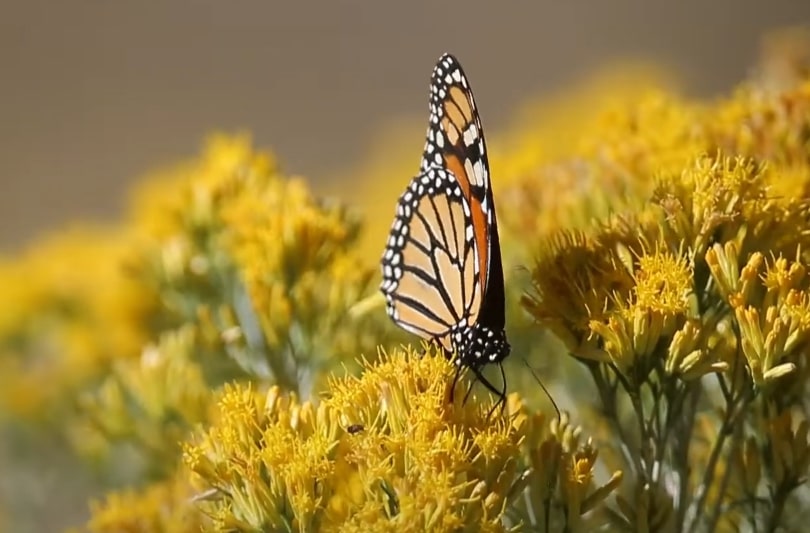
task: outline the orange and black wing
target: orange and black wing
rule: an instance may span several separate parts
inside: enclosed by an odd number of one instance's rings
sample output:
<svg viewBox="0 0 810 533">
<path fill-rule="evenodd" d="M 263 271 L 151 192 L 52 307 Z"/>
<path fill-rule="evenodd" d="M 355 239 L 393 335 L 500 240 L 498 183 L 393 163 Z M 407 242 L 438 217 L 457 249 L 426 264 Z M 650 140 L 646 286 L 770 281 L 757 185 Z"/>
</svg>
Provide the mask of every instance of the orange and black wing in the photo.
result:
<svg viewBox="0 0 810 533">
<path fill-rule="evenodd" d="M 482 308 L 475 313 L 483 324 L 498 329 L 504 328 L 504 298 L 503 275 L 494 202 L 491 188 L 486 144 L 481 123 L 470 84 L 458 61 L 451 54 L 444 54 L 437 63 L 431 77 L 430 119 L 421 166 L 423 172 L 431 168 L 445 169 L 453 175 L 470 207 L 472 229 L 478 258 L 478 272 L 479 284 L 483 287 Z"/>
<path fill-rule="evenodd" d="M 424 338 L 438 340 L 446 350 L 453 351 L 450 336 L 451 329 L 461 323 L 474 323 L 481 305 L 482 287 L 479 281 L 479 264 L 472 224 L 471 208 L 457 180 L 445 169 L 429 168 L 412 180 L 408 188 L 398 200 L 396 215 L 382 260 L 383 280 L 380 288 L 386 297 L 388 313 L 399 326 Z"/>
</svg>

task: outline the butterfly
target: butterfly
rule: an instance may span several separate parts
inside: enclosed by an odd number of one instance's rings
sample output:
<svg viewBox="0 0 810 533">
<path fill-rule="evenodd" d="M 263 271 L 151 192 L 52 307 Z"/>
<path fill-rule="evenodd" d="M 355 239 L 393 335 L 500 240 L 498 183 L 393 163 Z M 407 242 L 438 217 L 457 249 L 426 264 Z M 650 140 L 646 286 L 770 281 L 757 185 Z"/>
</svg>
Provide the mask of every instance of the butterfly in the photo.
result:
<svg viewBox="0 0 810 533">
<path fill-rule="evenodd" d="M 502 361 L 511 353 L 505 332 L 505 307 L 504 284 L 496 215 L 483 130 L 470 85 L 457 59 L 446 53 L 436 63 L 431 80 L 427 137 L 419 172 L 398 200 L 395 217 L 381 262 L 383 278 L 380 288 L 386 299 L 387 313 L 397 325 L 408 331 L 438 344 L 459 368 L 468 367 L 481 383 L 504 400 L 506 387 L 501 391 L 484 378 L 480 370 L 487 364 L 499 364 L 503 378 Z"/>
</svg>

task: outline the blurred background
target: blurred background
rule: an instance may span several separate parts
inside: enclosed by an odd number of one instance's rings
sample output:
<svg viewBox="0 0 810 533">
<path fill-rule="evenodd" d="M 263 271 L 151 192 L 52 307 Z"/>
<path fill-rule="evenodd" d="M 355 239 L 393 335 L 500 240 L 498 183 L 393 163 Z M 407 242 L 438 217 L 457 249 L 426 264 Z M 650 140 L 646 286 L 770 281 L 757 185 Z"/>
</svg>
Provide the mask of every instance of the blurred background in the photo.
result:
<svg viewBox="0 0 810 533">
<path fill-rule="evenodd" d="M 734 0 L 663 2 L 616 0 L 608 2 L 555 2 L 547 0 L 506 6 L 488 1 L 279 3 L 262 1 L 62 2 L 4 0 L 0 28 L 0 252 L 14 251 L 34 236 L 76 218 L 111 219 L 121 211 L 127 189 L 142 173 L 195 153 L 204 135 L 213 129 L 251 131 L 257 145 L 273 148 L 287 171 L 306 176 L 315 187 L 329 188 L 352 170 L 381 131 L 400 120 L 415 117 L 421 128 L 426 115 L 427 84 L 433 61 L 446 50 L 459 56 L 473 82 L 491 140 L 525 100 L 562 90 L 594 71 L 618 61 L 646 61 L 672 72 L 687 95 L 712 97 L 746 76 L 755 59 L 762 36 L 771 30 L 810 21 L 810 3 L 796 0 Z M 410 148 L 415 162 L 423 141 L 414 138 Z"/>
<path fill-rule="evenodd" d="M 4 0 L 0 24 L 0 256 L 13 255 L 33 239 L 77 220 L 116 221 L 127 205 L 127 191 L 146 174 L 197 154 L 205 136 L 213 131 L 250 131 L 256 145 L 273 150 L 286 173 L 304 176 L 316 191 L 334 193 L 352 202 L 344 185 L 358 175 L 384 176 L 387 168 L 404 188 L 400 157 L 417 164 L 427 117 L 428 80 L 435 60 L 446 50 L 458 55 L 474 87 L 490 144 L 518 120 L 527 103 L 565 94 L 593 75 L 617 64 L 649 65 L 687 96 L 708 99 L 724 94 L 750 75 L 767 36 L 780 29 L 810 23 L 810 3 L 803 0 L 726 0 L 653 3 L 627 0 L 562 2 L 548 0 L 507 4 L 483 1 L 286 3 L 261 1 L 59 2 Z M 0 495 L 5 496 L 16 531 L 56 531 L 87 519 L 87 498 L 101 493 L 91 471 L 68 467 L 71 453 L 57 446 L 25 449 L 26 457 L 0 439 Z M 378 220 L 374 215 L 368 224 L 384 232 L 391 219 Z"/>
</svg>

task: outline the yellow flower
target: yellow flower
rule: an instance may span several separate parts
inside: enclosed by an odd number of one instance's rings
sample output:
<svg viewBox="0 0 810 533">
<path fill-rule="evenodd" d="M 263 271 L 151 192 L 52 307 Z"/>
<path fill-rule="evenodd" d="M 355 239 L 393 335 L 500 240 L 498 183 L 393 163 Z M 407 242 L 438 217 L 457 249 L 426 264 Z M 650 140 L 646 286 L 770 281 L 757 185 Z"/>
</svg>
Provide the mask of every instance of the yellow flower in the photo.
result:
<svg viewBox="0 0 810 533">
<path fill-rule="evenodd" d="M 507 183 L 533 172 L 549 163 L 554 163 L 572 156 L 582 157 L 589 153 L 610 124 L 622 110 L 633 109 L 639 101 L 672 88 L 677 84 L 670 73 L 663 70 L 658 65 L 622 63 L 610 66 L 595 73 L 581 83 L 540 99 L 530 101 L 519 108 L 509 128 L 491 140 L 492 163 L 495 173 Z M 559 190 L 555 187 L 547 193 L 549 198 L 554 198 Z"/>
<path fill-rule="evenodd" d="M 733 280 L 733 274 L 719 265 L 723 254 L 716 248 L 707 257 L 714 276 L 724 280 L 720 285 L 743 286 L 729 298 L 740 332 L 741 346 L 754 382 L 759 387 L 772 387 L 778 379 L 794 372 L 797 366 L 794 356 L 807 342 L 810 336 L 810 282 L 806 275 L 806 267 L 799 261 L 790 262 L 781 257 L 766 263 L 760 254 L 753 254 L 740 274 L 741 283 Z M 765 272 L 761 273 L 763 263 L 766 267 Z"/>
<path fill-rule="evenodd" d="M 230 229 L 224 242 L 230 249 L 250 299 L 252 311 L 261 326 L 271 356 L 267 359 L 272 372 L 285 387 L 292 387 L 289 367 L 307 365 L 312 373 L 319 374 L 321 365 L 336 365 L 344 354 L 356 352 L 363 345 L 361 336 L 345 316 L 347 309 L 369 292 L 372 270 L 348 253 L 348 246 L 354 242 L 357 231 L 357 222 L 341 205 L 325 205 L 312 196 L 300 180 L 279 181 L 270 187 L 246 192 L 222 208 L 223 223 Z M 299 360 L 299 354 L 308 354 L 309 360 Z M 314 354 L 322 354 L 318 360 Z"/>
<path fill-rule="evenodd" d="M 349 356 L 375 346 L 375 333 L 384 319 L 361 321 L 348 311 L 371 292 L 374 269 L 355 253 L 360 220 L 342 204 L 321 200 L 310 192 L 302 178 L 283 176 L 270 155 L 254 149 L 246 136 L 213 136 L 199 158 L 181 167 L 156 176 L 136 198 L 134 270 L 140 281 L 161 297 L 162 310 L 158 318 L 163 324 L 197 324 L 206 350 L 224 355 L 231 361 L 199 360 L 206 370 L 231 363 L 248 376 L 270 379 L 288 389 L 307 395 L 319 384 L 325 370 L 353 364 Z"/>
<path fill-rule="evenodd" d="M 504 364 L 511 390 L 502 412 L 489 413 L 491 400 L 464 396 L 471 380 L 432 348 L 374 353 L 394 336 L 375 283 L 379 253 L 396 198 L 415 169 L 425 122 L 403 128 L 405 143 L 380 135 L 385 154 L 362 169 L 367 224 L 348 206 L 320 199 L 301 178 L 285 175 L 271 154 L 254 149 L 248 136 L 212 136 L 199 156 L 151 177 L 136 193 L 131 213 L 120 228 L 66 232 L 0 264 L 0 430 L 14 438 L 41 434 L 20 422 L 31 420 L 58 426 L 50 445 L 61 448 L 65 434 L 85 456 L 102 457 L 103 476 L 143 487 L 113 493 L 92 507 L 91 531 L 317 531 L 481 531 L 626 529 L 636 531 L 796 527 L 801 496 L 790 498 L 808 473 L 808 425 L 802 414 L 810 371 L 805 355 L 810 344 L 809 214 L 810 53 L 795 34 L 767 57 L 755 77 L 718 102 L 690 102 L 648 80 L 648 74 L 602 79 L 564 99 L 523 109 L 510 133 L 488 137 L 506 278 L 508 331 L 513 354 Z M 551 419 L 526 407 L 546 400 L 521 363 L 539 358 L 557 402 L 576 413 Z M 531 296 L 515 267 L 533 260 Z M 629 477 L 613 511 L 601 505 Z M 549 331 L 529 330 L 522 309 Z M 179 454 L 190 472 L 175 468 Z"/>
<path fill-rule="evenodd" d="M 0 411 L 8 411 L 22 418 L 58 418 L 64 415 L 69 404 L 64 397 L 76 389 L 86 386 L 107 370 L 114 359 L 136 357 L 149 332 L 143 320 L 155 303 L 140 285 L 128 278 L 123 266 L 128 252 L 124 241 L 124 231 L 76 228 L 46 239 L 32 247 L 18 259 L 0 262 L 0 292 L 7 304 L 0 307 Z"/>
<path fill-rule="evenodd" d="M 647 194 L 650 185 L 647 178 L 660 172 L 679 170 L 697 153 L 704 149 L 702 134 L 699 126 L 702 116 L 702 111 L 699 106 L 688 104 L 660 90 L 647 92 L 629 105 L 616 109 L 604 115 L 597 135 L 587 141 L 587 154 L 599 162 L 605 181 L 628 181 Z"/>
<path fill-rule="evenodd" d="M 442 356 L 421 356 L 409 351 L 383 356 L 378 364 L 363 363 L 366 370 L 361 378 L 332 379 L 328 396 L 318 407 L 281 394 L 277 388 L 269 389 L 265 400 L 249 387 L 227 387 L 219 402 L 219 412 L 213 425 L 184 448 L 185 461 L 205 486 L 218 489 L 221 499 L 202 503 L 206 512 L 219 517 L 219 524 L 242 524 L 237 530 L 288 527 L 294 530 L 386 530 L 392 527 L 437 531 L 474 530 L 503 531 L 506 513 L 525 485 L 520 460 L 526 425 L 511 423 L 512 417 L 526 420 L 527 413 L 511 398 L 509 413 L 490 413 L 491 403 L 456 394 L 454 403 L 447 403 L 456 368 Z M 596 454 L 587 455 L 576 447 L 570 452 L 575 462 L 590 458 L 575 469 L 580 503 L 589 484 L 583 480 Z"/>
<path fill-rule="evenodd" d="M 222 203 L 245 186 L 260 188 L 279 174 L 275 159 L 267 153 L 254 151 L 249 135 L 233 135 L 216 134 L 210 136 L 201 156 L 146 177 L 134 192 L 131 210 L 132 223 L 144 239 L 159 240 L 172 238 L 187 228 L 203 228 L 213 223 L 217 205 Z"/>
<path fill-rule="evenodd" d="M 686 381 L 698 379 L 708 373 L 726 371 L 729 367 L 729 363 L 723 360 L 724 351 L 721 344 L 715 339 L 714 345 L 711 349 L 706 337 L 710 337 L 712 332 L 702 328 L 698 320 L 690 319 L 685 322 L 682 328 L 675 332 L 668 349 L 665 365 L 665 370 L 671 375 L 675 375 Z"/>
<path fill-rule="evenodd" d="M 660 340 L 670 338 L 691 313 L 691 300 L 693 296 L 692 275 L 690 268 L 682 258 L 665 252 L 656 251 L 642 255 L 637 260 L 637 269 L 633 275 L 635 285 L 626 300 L 617 295 L 618 304 L 614 312 L 609 313 L 606 320 L 593 319 L 590 323 L 591 331 L 603 341 L 603 349 L 606 355 L 598 356 L 598 351 L 591 352 L 593 359 L 603 362 L 610 361 L 619 371 L 634 380 L 643 380 L 646 376 L 646 369 L 651 368 L 651 362 L 643 362 L 659 347 Z M 637 363 L 643 363 L 643 367 L 636 367 Z"/>
<path fill-rule="evenodd" d="M 582 442 L 582 428 L 572 425 L 568 414 L 564 412 L 559 418 L 548 423 L 543 415 L 526 413 L 519 401 L 515 398 L 510 403 L 510 412 L 518 414 L 515 420 L 523 420 L 526 427 L 526 437 L 523 443 L 523 452 L 530 469 L 524 474 L 523 481 L 526 487 L 526 496 L 515 503 L 515 513 L 528 527 L 544 530 L 561 530 L 565 528 L 576 530 L 582 527 L 584 516 L 602 503 L 619 485 L 623 476 L 622 471 L 616 471 L 599 487 L 592 489 L 597 451 L 590 438 Z"/>
<path fill-rule="evenodd" d="M 503 511 L 502 504 L 517 477 L 515 460 L 521 436 L 501 417 L 488 415 L 489 407 L 472 400 L 464 404 L 462 394 L 456 392 L 454 404 L 446 405 L 455 369 L 442 357 L 418 357 L 412 352 L 385 357 L 377 366 L 370 368 L 359 382 L 350 378 L 332 383 L 332 396 L 327 401 L 345 422 L 360 423 L 365 429 L 359 436 L 364 454 L 357 453 L 354 460 L 366 489 L 367 505 L 376 500 L 384 503 L 396 495 L 401 513 L 389 518 L 396 523 L 427 526 L 442 523 L 441 531 L 456 522 L 470 528 L 470 524 L 495 525 Z M 380 493 L 376 487 L 381 474 L 389 490 Z M 410 513 L 422 513 L 418 519 Z"/>
<path fill-rule="evenodd" d="M 603 317 L 608 310 L 609 300 L 614 293 L 623 293 L 632 286 L 632 273 L 627 270 L 620 257 L 614 250 L 601 245 L 583 233 L 563 233 L 549 243 L 546 250 L 539 258 L 533 270 L 533 281 L 535 294 L 523 298 L 522 302 L 527 311 L 539 322 L 550 328 L 565 344 L 568 349 L 575 353 L 587 350 L 582 344 L 587 334 L 590 320 Z"/>
<path fill-rule="evenodd" d="M 738 233 L 747 221 L 745 214 L 753 214 L 762 210 L 767 191 L 764 169 L 752 161 L 740 157 L 732 158 L 719 155 L 715 157 L 699 157 L 681 173 L 664 175 L 653 194 L 653 199 L 662 209 L 665 214 L 669 230 L 673 232 L 672 242 L 683 241 L 696 257 L 703 257 L 712 240 L 731 240 L 738 237 Z"/>
<path fill-rule="evenodd" d="M 139 359 L 116 361 L 111 373 L 93 393 L 87 391 L 77 399 L 83 414 L 69 431 L 76 447 L 89 455 L 111 454 L 122 441 L 134 446 L 151 470 L 159 471 L 172 464 L 178 452 L 177 442 L 184 438 L 193 426 L 207 419 L 210 406 L 210 390 L 201 373 L 201 369 L 194 361 L 195 331 L 191 326 L 165 333 L 157 345 L 146 345 Z"/>
<path fill-rule="evenodd" d="M 645 254 L 638 258 L 638 268 L 634 276 L 635 284 L 633 291 L 634 304 L 639 307 L 664 316 L 686 315 L 690 310 L 690 298 L 693 292 L 693 276 L 690 268 L 685 260 L 672 254 L 659 251 Z"/>
<path fill-rule="evenodd" d="M 180 471 L 164 482 L 151 484 L 140 490 L 127 490 L 109 493 L 102 502 L 91 502 L 91 517 L 86 527 L 88 533 L 115 533 L 123 531 L 166 533 L 198 532 L 205 527 L 210 527 L 210 520 L 196 508 L 192 501 L 193 489 L 185 479 L 187 473 Z"/>
</svg>

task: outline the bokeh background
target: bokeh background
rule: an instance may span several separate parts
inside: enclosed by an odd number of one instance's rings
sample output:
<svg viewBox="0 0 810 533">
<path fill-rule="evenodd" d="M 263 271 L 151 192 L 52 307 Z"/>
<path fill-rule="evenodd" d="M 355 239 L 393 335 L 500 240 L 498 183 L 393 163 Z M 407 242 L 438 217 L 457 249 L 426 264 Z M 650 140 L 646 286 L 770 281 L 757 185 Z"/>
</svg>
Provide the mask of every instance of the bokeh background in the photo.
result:
<svg viewBox="0 0 810 533">
<path fill-rule="evenodd" d="M 143 173 L 196 152 L 203 135 L 213 129 L 249 129 L 257 145 L 272 147 L 288 171 L 304 175 L 318 187 L 330 187 L 349 174 L 383 130 L 409 118 L 424 119 L 430 65 L 444 50 L 458 54 L 473 82 L 491 140 L 527 99 L 558 92 L 616 61 L 645 61 L 671 71 L 688 95 L 713 96 L 743 78 L 756 58 L 762 36 L 770 30 L 810 21 L 810 3 L 798 0 L 737 0 L 650 2 L 628 0 L 559 2 L 547 0 L 506 5 L 481 0 L 434 2 L 269 2 L 265 1 L 61 2 L 4 0 L 0 24 L 0 250 L 14 250 L 34 236 L 78 217 L 113 218 L 120 212 L 128 186 Z M 422 139 L 414 139 L 411 147 L 416 161 Z"/>
<path fill-rule="evenodd" d="M 114 221 L 127 205 L 127 191 L 142 175 L 197 153 L 203 137 L 215 130 L 251 132 L 256 145 L 272 149 L 286 172 L 303 176 L 315 189 L 352 201 L 352 180 L 359 175 L 384 175 L 387 157 L 419 159 L 426 117 L 428 79 L 433 63 L 444 50 L 458 55 L 473 83 L 490 143 L 503 142 L 498 133 L 518 121 L 527 103 L 565 94 L 584 80 L 617 64 L 636 64 L 657 71 L 685 95 L 707 99 L 725 93 L 751 73 L 766 37 L 781 28 L 810 23 L 810 4 L 797 0 L 740 0 L 648 2 L 626 0 L 561 2 L 545 1 L 505 4 L 484 1 L 283 3 L 262 1 L 52 2 L 3 1 L 0 30 L 0 253 L 10 256 L 37 237 L 79 220 Z M 51 447 L 30 450 L 25 458 L 9 455 L 0 443 L 0 490 L 25 503 L 32 516 L 17 531 L 56 531 L 87 518 L 87 498 L 99 493 L 91 472 L 63 467 L 71 461 Z M 385 230 L 390 220 L 373 218 L 368 226 Z M 391 179 L 405 183 L 398 161 Z M 360 203 L 369 203 L 368 190 Z"/>
</svg>

